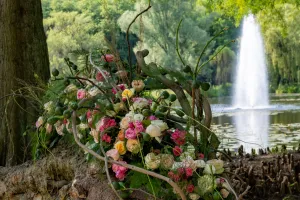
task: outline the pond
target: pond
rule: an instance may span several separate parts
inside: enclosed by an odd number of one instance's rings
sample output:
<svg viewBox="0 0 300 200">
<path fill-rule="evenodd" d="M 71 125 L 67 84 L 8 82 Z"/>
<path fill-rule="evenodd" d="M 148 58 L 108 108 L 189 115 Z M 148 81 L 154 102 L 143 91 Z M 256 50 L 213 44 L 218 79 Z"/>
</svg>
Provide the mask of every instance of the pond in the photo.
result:
<svg viewBox="0 0 300 200">
<path fill-rule="evenodd" d="M 252 148 L 256 149 L 260 148 L 273 147 L 284 144 L 291 150 L 293 146 L 297 147 L 300 142 L 300 94 L 285 94 L 283 95 L 270 95 L 270 106 L 264 108 L 248 109 L 247 110 L 235 109 L 231 108 L 231 97 L 215 98 L 210 99 L 213 114 L 212 129 L 218 136 L 221 142 L 220 149 L 227 148 L 236 152 L 239 146 L 243 145 L 246 151 L 250 153 Z"/>
</svg>

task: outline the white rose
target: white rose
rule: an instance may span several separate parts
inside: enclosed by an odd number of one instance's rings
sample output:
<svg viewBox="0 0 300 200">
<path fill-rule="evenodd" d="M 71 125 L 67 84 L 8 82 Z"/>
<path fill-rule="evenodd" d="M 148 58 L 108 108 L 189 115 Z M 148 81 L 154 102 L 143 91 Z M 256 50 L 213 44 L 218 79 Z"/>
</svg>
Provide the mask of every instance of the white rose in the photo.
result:
<svg viewBox="0 0 300 200">
<path fill-rule="evenodd" d="M 134 121 L 143 121 L 144 116 L 141 114 L 135 114 L 134 117 Z"/>
<path fill-rule="evenodd" d="M 203 168 L 207 165 L 206 164 L 204 160 L 196 160 L 194 161 L 195 163 L 197 168 Z"/>
<path fill-rule="evenodd" d="M 89 128 L 89 126 L 87 124 L 81 123 L 78 125 L 78 129 L 83 131 L 84 130 Z"/>
<path fill-rule="evenodd" d="M 131 111 L 124 116 L 126 117 L 130 117 L 132 120 L 134 116 L 134 113 L 135 112 Z"/>
<path fill-rule="evenodd" d="M 130 110 L 134 110 L 138 109 L 141 110 L 149 105 L 149 101 L 147 99 L 143 98 L 136 98 L 136 99 L 130 108 Z"/>
<path fill-rule="evenodd" d="M 157 137 L 161 136 L 161 130 L 158 126 L 150 124 L 146 129 L 146 133 L 150 135 L 150 137 Z"/>
<path fill-rule="evenodd" d="M 53 101 L 50 101 L 44 104 L 44 111 L 45 109 L 48 113 L 49 112 L 54 108 L 54 104 Z"/>
<path fill-rule="evenodd" d="M 168 127 L 166 123 L 161 120 L 153 120 L 152 119 L 151 124 L 159 127 L 160 129 L 160 131 L 164 131 L 164 130 L 168 129 Z"/>
<path fill-rule="evenodd" d="M 96 87 L 92 87 L 88 92 L 89 95 L 93 97 L 101 93 L 101 91 Z"/>
</svg>

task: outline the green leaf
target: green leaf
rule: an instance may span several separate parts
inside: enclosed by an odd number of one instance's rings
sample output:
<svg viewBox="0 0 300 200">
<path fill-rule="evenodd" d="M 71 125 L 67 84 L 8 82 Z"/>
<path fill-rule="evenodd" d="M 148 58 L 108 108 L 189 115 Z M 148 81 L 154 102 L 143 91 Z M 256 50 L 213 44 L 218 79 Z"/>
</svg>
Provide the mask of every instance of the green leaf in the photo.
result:
<svg viewBox="0 0 300 200">
<path fill-rule="evenodd" d="M 159 179 L 155 178 L 150 178 L 151 182 L 151 185 L 150 183 L 147 178 L 146 190 L 147 189 L 149 193 L 153 194 L 152 188 L 153 186 L 153 188 L 155 195 L 156 196 L 157 196 L 161 188 L 161 181 Z M 152 187 L 151 186 L 152 183 Z"/>
<path fill-rule="evenodd" d="M 151 124 L 151 120 L 143 120 L 142 123 L 144 127 L 146 127 L 150 125 Z"/>
<path fill-rule="evenodd" d="M 133 172 L 133 174 L 130 178 L 130 188 L 139 188 L 143 185 L 147 184 L 148 182 L 147 174 L 146 176 L 145 174 L 138 172 Z"/>
</svg>

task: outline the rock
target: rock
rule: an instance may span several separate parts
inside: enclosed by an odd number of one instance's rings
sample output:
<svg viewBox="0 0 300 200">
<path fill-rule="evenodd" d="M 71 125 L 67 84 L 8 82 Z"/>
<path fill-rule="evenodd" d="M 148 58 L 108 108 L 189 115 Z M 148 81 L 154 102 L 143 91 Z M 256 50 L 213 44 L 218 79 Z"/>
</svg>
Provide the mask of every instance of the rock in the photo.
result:
<svg viewBox="0 0 300 200">
<path fill-rule="evenodd" d="M 4 182 L 0 181 L 0 198 L 2 198 L 6 192 L 7 188 L 6 190 L 6 184 L 5 186 Z"/>
</svg>

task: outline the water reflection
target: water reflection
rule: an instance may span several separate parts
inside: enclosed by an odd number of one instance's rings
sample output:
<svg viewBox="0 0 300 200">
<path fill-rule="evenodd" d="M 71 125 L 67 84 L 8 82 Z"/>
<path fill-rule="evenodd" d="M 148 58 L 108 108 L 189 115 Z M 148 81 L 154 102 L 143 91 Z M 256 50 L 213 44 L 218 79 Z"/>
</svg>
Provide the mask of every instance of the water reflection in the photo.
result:
<svg viewBox="0 0 300 200">
<path fill-rule="evenodd" d="M 256 149 L 261 148 L 266 148 L 268 145 L 268 134 L 270 121 L 270 117 L 269 116 L 270 112 L 268 111 L 256 110 L 243 110 L 241 111 L 236 113 L 233 117 L 233 123 L 236 129 L 236 135 L 239 142 L 239 146 L 243 145 L 246 152 L 250 152 L 252 148 Z"/>
</svg>

